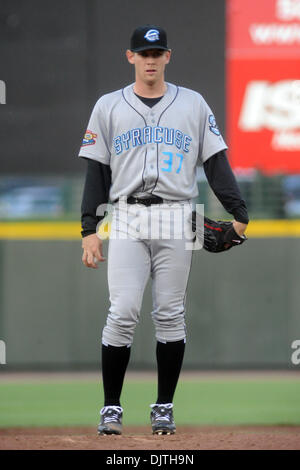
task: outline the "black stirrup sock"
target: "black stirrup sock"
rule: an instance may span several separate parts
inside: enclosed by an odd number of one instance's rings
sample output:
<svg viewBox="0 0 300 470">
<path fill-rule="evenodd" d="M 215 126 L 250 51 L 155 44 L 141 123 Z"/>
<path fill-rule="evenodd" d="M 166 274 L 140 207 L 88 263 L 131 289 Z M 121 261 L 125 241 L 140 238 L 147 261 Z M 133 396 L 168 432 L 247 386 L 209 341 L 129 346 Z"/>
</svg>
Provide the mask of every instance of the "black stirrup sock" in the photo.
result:
<svg viewBox="0 0 300 470">
<path fill-rule="evenodd" d="M 106 346 L 102 344 L 102 374 L 104 393 L 104 406 L 114 405 L 115 406 L 120 406 L 120 398 L 125 374 L 129 360 L 131 348 L 126 346 L 118 347 L 112 346 L 110 345 Z"/>
<path fill-rule="evenodd" d="M 178 341 L 165 343 L 157 342 L 156 353 L 158 377 L 158 395 L 156 403 L 172 403 L 182 365 L 185 348 L 185 340 Z"/>
</svg>

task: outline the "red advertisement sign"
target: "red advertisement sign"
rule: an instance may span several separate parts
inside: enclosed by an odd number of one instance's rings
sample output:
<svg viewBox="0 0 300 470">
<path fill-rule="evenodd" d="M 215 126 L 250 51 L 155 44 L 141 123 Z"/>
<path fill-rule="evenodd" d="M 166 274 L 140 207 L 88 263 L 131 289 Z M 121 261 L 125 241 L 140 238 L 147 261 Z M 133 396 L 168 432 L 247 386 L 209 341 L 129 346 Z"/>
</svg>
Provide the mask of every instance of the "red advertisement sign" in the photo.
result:
<svg viewBox="0 0 300 470">
<path fill-rule="evenodd" d="M 252 168 L 258 169 L 266 173 L 300 173 L 300 0 L 227 0 L 227 139 L 229 147 L 229 155 L 232 166 L 236 171 Z"/>
</svg>

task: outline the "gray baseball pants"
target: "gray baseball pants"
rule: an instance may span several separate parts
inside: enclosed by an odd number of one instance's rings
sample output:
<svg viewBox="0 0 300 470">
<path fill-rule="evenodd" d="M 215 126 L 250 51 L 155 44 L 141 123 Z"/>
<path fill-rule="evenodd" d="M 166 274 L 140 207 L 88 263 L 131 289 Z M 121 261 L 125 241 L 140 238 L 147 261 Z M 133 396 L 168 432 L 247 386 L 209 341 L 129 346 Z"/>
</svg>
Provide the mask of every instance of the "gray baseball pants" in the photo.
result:
<svg viewBox="0 0 300 470">
<path fill-rule="evenodd" d="M 189 219 L 192 208 L 191 201 L 171 202 L 149 206 L 135 205 L 123 207 L 114 207 L 108 251 L 108 281 L 110 300 L 110 307 L 102 337 L 102 344 L 116 346 L 128 346 L 132 344 L 135 328 L 138 322 L 145 287 L 150 276 L 152 280 L 152 291 L 153 309 L 151 313 L 155 328 L 157 342 L 179 341 L 186 338 L 185 313 L 185 298 L 193 251 L 190 243 L 193 239 Z"/>
</svg>

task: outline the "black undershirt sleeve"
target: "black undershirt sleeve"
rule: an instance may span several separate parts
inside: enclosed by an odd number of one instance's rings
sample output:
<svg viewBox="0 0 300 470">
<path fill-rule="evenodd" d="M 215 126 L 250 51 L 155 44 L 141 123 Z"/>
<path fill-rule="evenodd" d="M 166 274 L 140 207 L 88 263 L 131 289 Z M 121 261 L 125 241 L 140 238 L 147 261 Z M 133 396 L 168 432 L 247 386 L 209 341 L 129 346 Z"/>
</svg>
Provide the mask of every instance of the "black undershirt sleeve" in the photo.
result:
<svg viewBox="0 0 300 470">
<path fill-rule="evenodd" d="M 246 204 L 242 197 L 235 177 L 228 161 L 225 151 L 224 150 L 217 153 L 204 162 L 203 166 L 208 182 L 214 193 L 227 212 L 233 215 L 235 220 L 242 223 L 248 224 L 249 220 Z"/>
<path fill-rule="evenodd" d="M 111 171 L 110 166 L 91 159 L 86 159 L 87 163 L 87 167 L 81 207 L 81 220 L 82 230 L 81 235 L 84 237 L 93 233 L 96 233 L 97 225 L 104 217 L 106 215 L 98 216 L 96 214 L 97 209 L 100 204 L 107 204 L 109 200 L 109 192 L 111 184 Z"/>
</svg>

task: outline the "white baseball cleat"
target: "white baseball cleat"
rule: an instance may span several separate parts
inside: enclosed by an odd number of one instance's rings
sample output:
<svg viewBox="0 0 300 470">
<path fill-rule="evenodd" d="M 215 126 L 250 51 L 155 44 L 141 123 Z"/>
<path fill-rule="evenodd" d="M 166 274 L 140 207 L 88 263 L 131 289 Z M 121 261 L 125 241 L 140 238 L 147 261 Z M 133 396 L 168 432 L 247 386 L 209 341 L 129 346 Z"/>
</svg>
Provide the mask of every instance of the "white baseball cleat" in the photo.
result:
<svg viewBox="0 0 300 470">
<path fill-rule="evenodd" d="M 121 435 L 122 433 L 122 421 L 123 411 L 122 407 L 118 406 L 104 406 L 100 411 L 101 420 L 98 426 L 98 435 L 112 435 L 110 434 Z"/>
<path fill-rule="evenodd" d="M 153 404 L 149 406 L 152 408 L 150 416 L 152 428 L 152 433 L 159 435 L 170 435 L 176 433 L 176 428 L 173 415 L 173 403 L 168 403 L 166 404 Z"/>
</svg>

